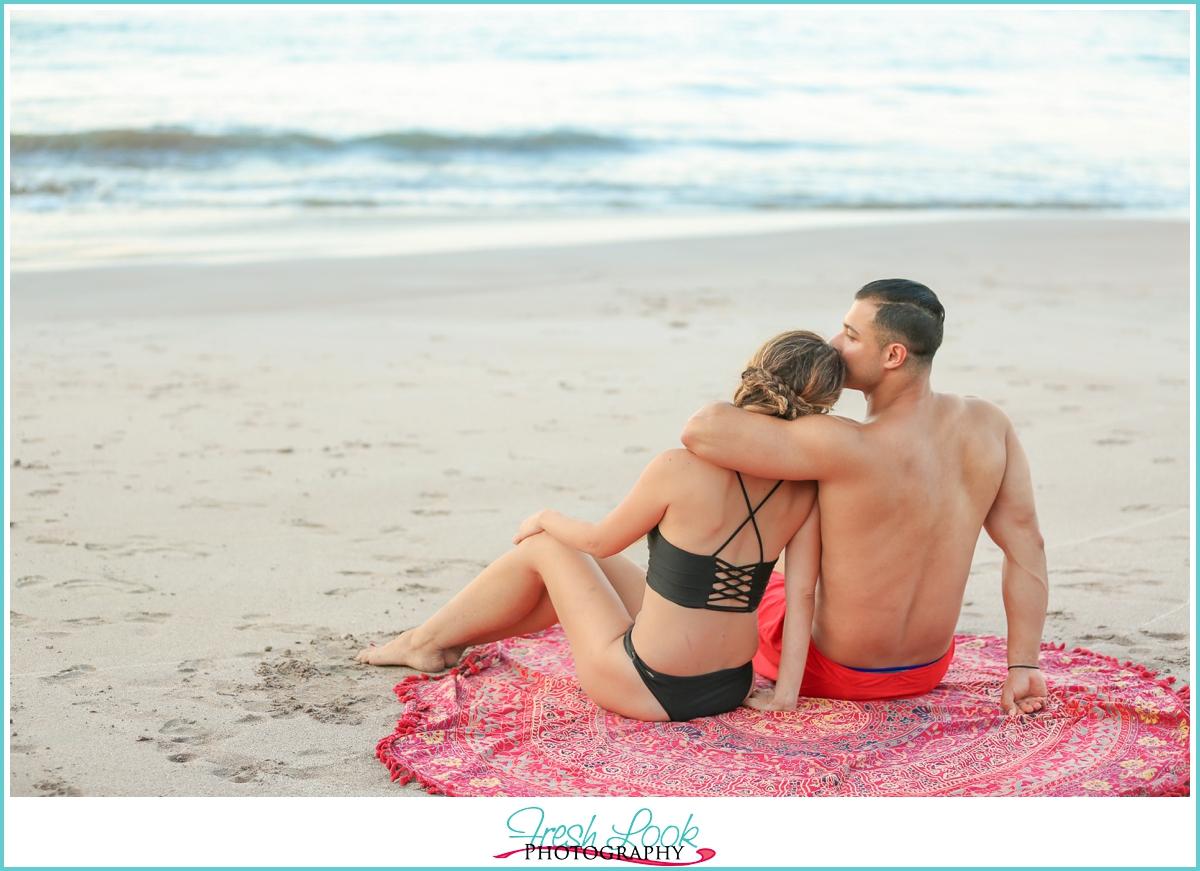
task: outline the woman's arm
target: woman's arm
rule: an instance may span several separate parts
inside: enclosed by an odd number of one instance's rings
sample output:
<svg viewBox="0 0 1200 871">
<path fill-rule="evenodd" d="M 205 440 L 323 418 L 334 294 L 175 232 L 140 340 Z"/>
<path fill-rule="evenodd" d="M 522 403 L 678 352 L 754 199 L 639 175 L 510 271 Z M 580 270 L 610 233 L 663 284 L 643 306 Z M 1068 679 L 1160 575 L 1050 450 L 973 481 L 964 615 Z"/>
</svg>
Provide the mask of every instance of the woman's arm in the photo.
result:
<svg viewBox="0 0 1200 871">
<path fill-rule="evenodd" d="M 784 572 L 786 602 L 779 671 L 774 690 L 758 690 L 745 701 L 746 706 L 759 710 L 780 711 L 792 711 L 796 709 L 800 688 L 805 670 L 815 606 L 815 591 L 820 568 L 821 551 L 819 505 L 814 501 L 811 512 L 787 546 Z"/>
<path fill-rule="evenodd" d="M 591 523 L 573 518 L 551 509 L 540 511 L 523 521 L 513 540 L 515 545 L 527 537 L 544 531 L 568 546 L 598 558 L 608 557 L 620 552 L 643 536 L 660 521 L 669 503 L 670 481 L 695 460 L 686 450 L 676 449 L 659 454 L 645 469 L 632 490 L 610 514 L 598 523 Z"/>
</svg>

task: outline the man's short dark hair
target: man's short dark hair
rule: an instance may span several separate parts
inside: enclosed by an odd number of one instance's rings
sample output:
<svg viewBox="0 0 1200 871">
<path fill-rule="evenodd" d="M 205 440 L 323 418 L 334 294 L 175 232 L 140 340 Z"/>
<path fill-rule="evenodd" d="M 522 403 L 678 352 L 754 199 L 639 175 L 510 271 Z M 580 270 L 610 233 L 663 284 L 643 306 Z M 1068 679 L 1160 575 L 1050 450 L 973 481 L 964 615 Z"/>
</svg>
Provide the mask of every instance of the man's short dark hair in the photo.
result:
<svg viewBox="0 0 1200 871">
<path fill-rule="evenodd" d="M 922 365 L 929 365 L 943 338 L 944 308 L 932 290 L 918 282 L 902 279 L 887 279 L 869 282 L 857 292 L 856 299 L 877 302 L 878 306 L 874 319 L 882 344 L 897 342 L 905 346 L 910 356 Z"/>
</svg>

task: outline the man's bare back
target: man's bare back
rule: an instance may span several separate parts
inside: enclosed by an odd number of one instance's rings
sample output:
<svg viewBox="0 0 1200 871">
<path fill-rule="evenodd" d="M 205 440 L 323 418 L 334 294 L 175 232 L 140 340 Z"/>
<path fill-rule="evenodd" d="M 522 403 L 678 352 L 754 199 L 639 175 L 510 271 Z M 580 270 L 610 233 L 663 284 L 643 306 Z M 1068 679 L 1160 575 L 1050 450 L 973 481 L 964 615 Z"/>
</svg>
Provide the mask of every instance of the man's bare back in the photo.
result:
<svg viewBox="0 0 1200 871">
<path fill-rule="evenodd" d="M 1046 688 L 1036 667 L 1046 608 L 1046 568 L 1027 461 L 1007 415 L 986 400 L 932 392 L 928 363 L 915 358 L 892 331 L 874 322 L 879 302 L 858 298 L 847 315 L 843 331 L 831 341 L 847 365 L 847 387 L 865 392 L 869 410 L 863 422 L 816 415 L 791 422 L 749 415 L 722 403 L 709 404 L 690 420 L 683 436 L 685 446 L 709 461 L 760 476 L 818 480 L 822 531 L 821 581 L 817 593 L 812 639 L 819 650 L 837 663 L 856 668 L 892 668 L 932 662 L 949 650 L 980 529 L 985 528 L 1005 553 L 1002 579 L 1009 630 L 1010 677 L 1001 703 L 1007 711 L 1040 709 Z"/>
<path fill-rule="evenodd" d="M 835 424 L 851 430 L 842 436 L 855 445 L 851 474 L 822 481 L 820 491 L 823 548 L 822 581 L 818 589 L 813 636 L 818 647 L 835 661 L 852 667 L 881 668 L 932 662 L 949 649 L 979 532 L 1001 484 L 1006 464 L 1005 417 L 984 401 L 932 393 L 911 407 L 894 410 L 860 424 L 839 419 Z"/>
</svg>

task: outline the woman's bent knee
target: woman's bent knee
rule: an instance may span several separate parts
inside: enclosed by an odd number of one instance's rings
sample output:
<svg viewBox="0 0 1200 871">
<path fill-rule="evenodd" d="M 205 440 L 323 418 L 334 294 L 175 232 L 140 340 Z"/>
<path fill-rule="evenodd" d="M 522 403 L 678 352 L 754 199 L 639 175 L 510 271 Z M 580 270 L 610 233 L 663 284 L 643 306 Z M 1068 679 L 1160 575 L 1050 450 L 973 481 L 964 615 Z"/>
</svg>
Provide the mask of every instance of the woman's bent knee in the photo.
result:
<svg viewBox="0 0 1200 871">
<path fill-rule="evenodd" d="M 595 562 L 591 557 L 563 543 L 549 534 L 543 532 L 525 538 L 516 546 L 517 550 L 522 550 L 532 558 L 537 559 L 554 559 L 573 558 Z"/>
</svg>

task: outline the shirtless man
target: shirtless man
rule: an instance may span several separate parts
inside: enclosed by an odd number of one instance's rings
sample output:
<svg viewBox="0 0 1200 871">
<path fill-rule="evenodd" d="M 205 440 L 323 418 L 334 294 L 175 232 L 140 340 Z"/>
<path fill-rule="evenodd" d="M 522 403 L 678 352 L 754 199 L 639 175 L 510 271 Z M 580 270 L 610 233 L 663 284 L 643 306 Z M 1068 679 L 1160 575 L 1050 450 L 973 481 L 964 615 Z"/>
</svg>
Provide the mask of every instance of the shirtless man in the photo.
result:
<svg viewBox="0 0 1200 871">
<path fill-rule="evenodd" d="M 774 692 L 757 692 L 746 703 L 767 710 L 794 710 L 797 694 L 852 699 L 904 697 L 928 691 L 941 679 L 953 654 L 953 637 L 980 528 L 1003 550 L 1002 588 L 1008 626 L 1008 674 L 999 703 L 1006 714 L 1031 713 L 1044 707 L 1047 689 L 1037 663 L 1049 592 L 1044 545 L 1039 531 L 1028 463 L 1010 420 L 998 407 L 981 399 L 934 392 L 929 384 L 932 359 L 941 342 L 944 310 L 932 291 L 919 283 L 895 278 L 864 285 L 845 319 L 843 331 L 830 341 L 847 365 L 846 387 L 864 392 L 868 411 L 862 423 L 831 415 L 812 415 L 790 422 L 716 402 L 706 405 L 687 422 L 682 439 L 687 448 L 705 460 L 760 477 L 818 481 L 822 533 L 821 581 L 815 594 L 788 590 L 777 573 L 759 610 L 760 644 L 755 670 L 777 680 Z M 812 614 L 811 644 L 790 643 L 782 618 L 785 607 L 803 619 Z"/>
</svg>

